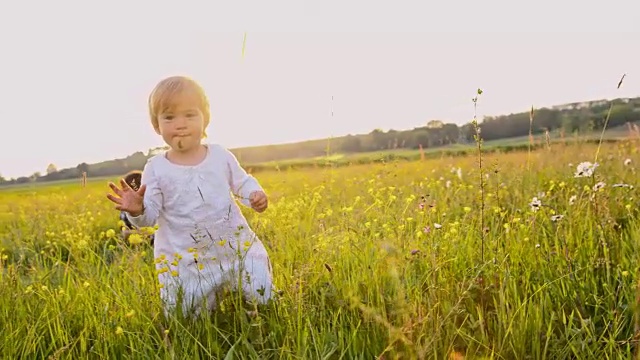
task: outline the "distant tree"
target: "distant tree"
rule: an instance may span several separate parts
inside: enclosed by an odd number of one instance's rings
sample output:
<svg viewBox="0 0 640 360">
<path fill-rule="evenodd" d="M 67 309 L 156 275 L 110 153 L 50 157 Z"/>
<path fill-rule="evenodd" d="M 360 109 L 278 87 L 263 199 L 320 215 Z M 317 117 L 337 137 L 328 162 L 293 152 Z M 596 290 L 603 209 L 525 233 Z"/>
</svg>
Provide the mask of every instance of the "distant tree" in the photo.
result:
<svg viewBox="0 0 640 360">
<path fill-rule="evenodd" d="M 83 162 L 84 163 L 79 164 L 76 168 L 78 171 L 80 175 L 84 172 L 87 172 L 88 174 L 89 165 L 87 163 Z"/>
<path fill-rule="evenodd" d="M 382 129 L 375 129 L 369 134 L 372 136 L 373 144 L 373 149 L 371 150 L 377 150 L 384 149 L 387 145 L 387 137 Z"/>
<path fill-rule="evenodd" d="M 357 152 L 361 151 L 361 146 L 362 146 L 360 137 L 351 135 L 348 135 L 343 141 L 341 145 L 341 150 L 345 152 Z"/>
<path fill-rule="evenodd" d="M 427 123 L 427 127 L 431 129 L 443 128 L 444 124 L 442 121 L 438 120 L 432 120 Z"/>
<path fill-rule="evenodd" d="M 58 171 L 56 166 L 52 163 L 50 164 L 49 164 L 46 171 L 48 176 L 49 175 L 55 173 Z"/>
<path fill-rule="evenodd" d="M 457 143 L 459 138 L 460 130 L 457 125 L 452 123 L 443 124 L 441 136 L 445 139 L 443 139 L 445 144 L 450 144 Z"/>
</svg>

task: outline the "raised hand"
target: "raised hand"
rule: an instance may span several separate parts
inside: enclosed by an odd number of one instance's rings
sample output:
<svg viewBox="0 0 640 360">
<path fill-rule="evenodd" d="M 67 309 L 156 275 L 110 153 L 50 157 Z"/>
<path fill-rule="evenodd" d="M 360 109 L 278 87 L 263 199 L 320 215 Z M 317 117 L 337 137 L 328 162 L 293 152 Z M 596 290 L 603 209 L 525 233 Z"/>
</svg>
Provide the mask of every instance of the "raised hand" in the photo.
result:
<svg viewBox="0 0 640 360">
<path fill-rule="evenodd" d="M 117 197 L 110 193 L 107 194 L 107 198 L 116 204 L 116 209 L 122 211 L 128 212 L 132 216 L 138 216 L 142 214 L 144 209 L 143 202 L 144 194 L 146 189 L 146 185 L 141 185 L 138 191 L 133 190 L 123 179 L 120 180 L 121 188 L 118 188 L 113 182 L 109 182 L 109 186 L 117 196 Z"/>
<path fill-rule="evenodd" d="M 250 194 L 249 198 L 251 206 L 254 210 L 261 213 L 261 212 L 265 211 L 268 206 L 268 201 L 267 197 L 265 193 L 261 191 L 254 191 L 254 192 Z"/>
</svg>

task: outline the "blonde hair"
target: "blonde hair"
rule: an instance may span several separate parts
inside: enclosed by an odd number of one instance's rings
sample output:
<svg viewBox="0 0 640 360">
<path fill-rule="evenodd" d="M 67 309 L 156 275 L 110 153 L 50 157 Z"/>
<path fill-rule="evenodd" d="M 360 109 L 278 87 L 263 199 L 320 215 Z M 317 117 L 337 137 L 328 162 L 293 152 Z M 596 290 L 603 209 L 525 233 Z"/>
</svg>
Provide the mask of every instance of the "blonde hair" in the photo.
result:
<svg viewBox="0 0 640 360">
<path fill-rule="evenodd" d="M 158 117 L 162 112 L 175 106 L 176 98 L 185 93 L 192 92 L 196 97 L 199 108 L 203 115 L 204 127 L 208 127 L 210 120 L 210 105 L 204 89 L 194 80 L 185 76 L 173 76 L 161 80 L 155 87 L 150 94 L 148 102 L 150 119 L 153 126 L 157 132 L 159 128 Z M 207 137 L 206 130 L 203 130 L 203 136 Z"/>
</svg>

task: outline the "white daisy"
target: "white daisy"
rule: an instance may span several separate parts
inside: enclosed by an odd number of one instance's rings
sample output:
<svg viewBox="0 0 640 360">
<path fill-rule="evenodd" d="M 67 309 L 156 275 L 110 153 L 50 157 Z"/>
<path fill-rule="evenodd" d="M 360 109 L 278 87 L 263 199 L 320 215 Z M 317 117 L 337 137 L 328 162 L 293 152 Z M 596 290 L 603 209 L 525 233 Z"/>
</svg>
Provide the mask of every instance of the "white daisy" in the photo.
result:
<svg viewBox="0 0 640 360">
<path fill-rule="evenodd" d="M 598 163 L 585 162 L 581 162 L 577 167 L 577 168 L 576 172 L 574 176 L 577 177 L 592 177 L 595 170 L 599 165 Z"/>
<path fill-rule="evenodd" d="M 530 203 L 531 210 L 535 212 L 536 211 L 538 211 L 542 204 L 540 200 L 536 197 L 534 197 Z"/>
</svg>

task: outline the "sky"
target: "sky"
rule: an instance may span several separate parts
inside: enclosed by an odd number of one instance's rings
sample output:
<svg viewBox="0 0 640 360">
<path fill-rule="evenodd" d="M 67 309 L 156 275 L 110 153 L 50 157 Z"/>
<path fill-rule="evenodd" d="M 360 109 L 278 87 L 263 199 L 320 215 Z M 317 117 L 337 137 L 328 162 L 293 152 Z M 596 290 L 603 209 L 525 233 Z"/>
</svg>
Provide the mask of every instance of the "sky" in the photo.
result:
<svg viewBox="0 0 640 360">
<path fill-rule="evenodd" d="M 165 144 L 150 126 L 146 101 L 153 86 L 164 77 L 179 74 L 193 77 L 203 85 L 211 101 L 212 117 L 208 140 L 230 148 L 297 141 L 369 132 L 375 128 L 412 129 L 434 119 L 461 124 L 471 121 L 474 111 L 471 99 L 478 87 L 484 90 L 478 104 L 477 116 L 505 114 L 570 102 L 608 98 L 640 96 L 640 24 L 633 17 L 640 5 L 631 1 L 590 2 L 569 0 L 561 2 L 542 1 L 518 4 L 507 0 L 436 2 L 428 6 L 424 2 L 333 1 L 310 2 L 294 1 L 185 1 L 112 1 L 100 3 L 73 1 L 0 1 L 0 175 L 9 178 L 44 172 L 50 162 L 60 169 L 122 157 Z M 622 89 L 615 89 L 623 73 L 626 77 Z"/>
</svg>

